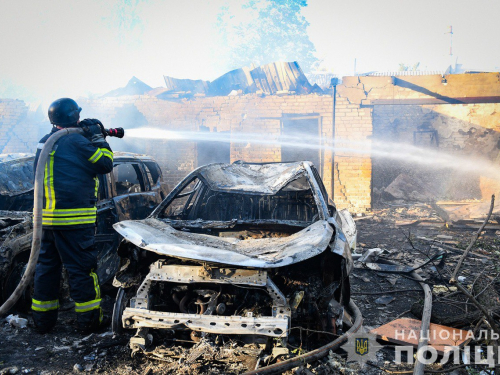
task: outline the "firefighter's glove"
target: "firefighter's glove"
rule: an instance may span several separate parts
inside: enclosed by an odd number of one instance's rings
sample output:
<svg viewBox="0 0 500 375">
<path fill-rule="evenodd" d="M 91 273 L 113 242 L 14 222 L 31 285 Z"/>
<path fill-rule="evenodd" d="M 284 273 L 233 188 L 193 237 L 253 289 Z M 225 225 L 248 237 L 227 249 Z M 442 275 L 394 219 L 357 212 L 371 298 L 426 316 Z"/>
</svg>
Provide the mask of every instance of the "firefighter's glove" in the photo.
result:
<svg viewBox="0 0 500 375">
<path fill-rule="evenodd" d="M 95 119 L 85 119 L 80 121 L 79 125 L 85 130 L 84 136 L 88 139 L 94 144 L 105 142 L 105 136 L 106 136 L 103 125 L 99 120 Z"/>
</svg>

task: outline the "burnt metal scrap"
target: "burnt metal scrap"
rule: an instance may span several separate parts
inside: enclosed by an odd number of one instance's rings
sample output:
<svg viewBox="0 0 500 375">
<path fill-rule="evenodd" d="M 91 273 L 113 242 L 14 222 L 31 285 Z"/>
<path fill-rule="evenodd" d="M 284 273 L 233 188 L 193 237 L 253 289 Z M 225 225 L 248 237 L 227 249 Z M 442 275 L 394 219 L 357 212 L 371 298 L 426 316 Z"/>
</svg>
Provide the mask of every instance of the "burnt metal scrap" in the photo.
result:
<svg viewBox="0 0 500 375">
<path fill-rule="evenodd" d="M 0 211 L 0 275 L 8 275 L 13 272 L 19 272 L 18 266 L 14 263 L 14 259 L 20 256 L 26 249 L 30 249 L 32 236 L 32 216 L 30 212 L 14 211 Z M 15 285 L 4 285 L 3 291 L 4 297 L 12 292 Z"/>
<path fill-rule="evenodd" d="M 155 210 L 147 220 L 119 222 L 113 226 L 125 239 L 118 250 L 122 265 L 113 284 L 120 287 L 113 316 L 113 329 L 119 332 L 123 329 L 138 329 L 130 344 L 133 352 L 142 351 L 149 353 L 152 345 L 150 330 L 174 334 L 177 338 L 196 342 L 211 335 L 244 338 L 249 337 L 269 352 L 288 353 L 287 344 L 317 348 L 321 342 L 330 342 L 332 334 L 340 334 L 347 316 L 344 311 L 350 300 L 349 273 L 352 268 L 351 250 L 356 246 L 356 227 L 348 211 L 338 211 L 330 202 L 318 173 L 310 162 L 267 164 L 213 164 L 199 168 L 187 176 Z M 324 335 L 303 343 L 302 329 L 323 331 Z"/>
</svg>

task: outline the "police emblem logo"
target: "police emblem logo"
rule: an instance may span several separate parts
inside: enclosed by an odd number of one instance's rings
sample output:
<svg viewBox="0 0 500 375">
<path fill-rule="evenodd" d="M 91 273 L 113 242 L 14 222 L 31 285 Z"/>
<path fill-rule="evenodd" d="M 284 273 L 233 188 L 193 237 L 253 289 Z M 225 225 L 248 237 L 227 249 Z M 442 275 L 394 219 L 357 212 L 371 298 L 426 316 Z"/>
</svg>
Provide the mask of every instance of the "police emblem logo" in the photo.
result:
<svg viewBox="0 0 500 375">
<path fill-rule="evenodd" d="M 346 351 L 348 355 L 347 363 L 354 361 L 359 363 L 363 367 L 367 361 L 377 361 L 377 351 L 383 347 L 377 343 L 377 339 L 376 335 L 361 330 L 349 336 L 348 341 L 341 347 Z"/>
<path fill-rule="evenodd" d="M 355 353 L 362 356 L 368 354 L 369 350 L 369 339 L 364 337 L 358 337 L 360 338 L 355 338 Z"/>
</svg>

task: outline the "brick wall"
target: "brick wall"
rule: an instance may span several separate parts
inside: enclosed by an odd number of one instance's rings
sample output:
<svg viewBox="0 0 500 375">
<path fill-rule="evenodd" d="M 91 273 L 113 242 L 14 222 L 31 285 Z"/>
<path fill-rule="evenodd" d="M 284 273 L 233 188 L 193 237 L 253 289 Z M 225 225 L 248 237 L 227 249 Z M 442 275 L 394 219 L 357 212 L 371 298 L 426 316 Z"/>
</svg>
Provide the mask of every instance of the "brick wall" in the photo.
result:
<svg viewBox="0 0 500 375">
<path fill-rule="evenodd" d="M 391 159 L 379 157 L 375 152 L 369 158 L 370 139 L 414 145 L 414 132 L 425 130 L 437 131 L 438 151 L 469 160 L 477 156 L 488 159 L 497 166 L 500 162 L 499 148 L 500 100 L 500 82 L 498 73 L 447 75 L 412 76 L 344 77 L 342 85 L 338 86 L 338 103 L 336 113 L 337 125 L 336 138 L 338 142 L 343 136 L 366 141 L 367 155 L 343 154 L 337 152 L 335 160 L 338 179 L 335 179 L 336 203 L 342 202 L 354 212 L 371 205 L 369 194 L 387 185 L 400 173 L 413 173 L 420 178 L 444 181 L 438 192 L 442 198 L 456 199 L 475 198 L 488 198 L 491 193 L 500 191 L 499 179 L 456 169 L 435 169 L 428 165 L 399 161 L 392 155 Z M 373 185 L 369 190 L 370 180 Z"/>
<path fill-rule="evenodd" d="M 284 156 L 284 147 L 278 141 L 286 132 L 284 126 L 287 116 L 303 116 L 317 119 L 319 132 L 311 135 L 322 135 L 313 147 L 325 147 L 318 157 L 318 167 L 328 192 L 332 195 L 339 208 L 347 208 L 354 212 L 363 212 L 371 209 L 373 187 L 380 187 L 402 170 L 397 162 L 372 157 L 372 138 L 413 144 L 413 133 L 420 129 L 432 129 L 437 132 L 440 150 L 462 156 L 479 155 L 499 164 L 500 117 L 500 98 L 500 83 L 498 73 L 447 75 L 445 85 L 441 75 L 392 77 L 345 77 L 337 89 L 335 125 L 333 121 L 333 98 L 329 95 L 307 95 L 265 96 L 251 95 L 163 100 L 149 96 L 124 96 L 115 98 L 79 99 L 83 118 L 98 118 L 108 127 L 122 126 L 127 129 L 148 127 L 183 132 L 229 132 L 232 140 L 229 152 L 229 161 L 268 162 L 281 161 Z M 200 157 L 198 143 L 194 141 L 153 139 L 125 139 L 121 140 L 110 139 L 113 149 L 151 154 L 158 161 L 171 188 L 193 169 L 206 163 Z M 40 135 L 29 120 L 27 104 L 14 100 L 0 100 L 0 152 L 33 152 Z M 458 186 L 465 180 L 472 180 L 469 197 L 482 197 L 500 190 L 500 186 L 495 180 L 482 176 L 461 178 L 449 175 L 450 182 Z M 459 98 L 473 98 L 477 102 L 468 104 L 455 104 Z M 336 141 L 335 155 L 332 150 L 334 137 Z M 415 164 L 405 166 L 416 171 Z"/>
<path fill-rule="evenodd" d="M 132 105 L 141 116 L 129 109 L 132 118 L 143 116 L 145 122 L 140 126 L 145 126 L 174 131 L 199 131 L 201 127 L 206 127 L 212 132 L 230 132 L 232 139 L 230 150 L 230 161 L 243 160 L 249 162 L 281 162 L 281 146 L 278 140 L 283 131 L 282 121 L 283 115 L 317 115 L 320 119 L 320 133 L 327 141 L 317 140 L 319 145 L 332 139 L 333 130 L 332 121 L 333 99 L 330 95 L 278 96 L 260 96 L 251 94 L 242 96 L 206 97 L 174 101 L 160 100 L 154 97 L 144 96 L 109 98 L 79 102 L 83 109 L 82 117 L 97 117 L 107 125 L 114 126 L 135 127 L 135 123 L 117 122 L 117 118 L 126 107 Z M 198 162 L 197 143 L 180 140 L 171 141 L 135 139 L 132 143 L 124 141 L 118 141 L 113 144 L 114 149 L 131 149 L 135 152 L 139 146 L 144 145 L 143 151 L 153 156 L 159 163 L 167 179 L 168 184 L 172 188 L 187 174 L 200 165 L 204 165 L 203 161 Z M 317 169 L 323 172 L 323 178 L 328 192 L 332 194 L 332 151 L 327 149 L 321 153 L 321 164 Z"/>
<path fill-rule="evenodd" d="M 372 108 L 362 108 L 357 104 L 350 104 L 347 98 L 338 97 L 336 102 L 335 123 L 335 144 L 336 146 L 334 170 L 334 180 L 335 202 L 338 208 L 347 208 L 354 212 L 363 212 L 371 209 L 371 156 L 369 147 L 364 147 L 358 152 L 353 152 L 348 149 L 358 148 L 358 142 L 368 142 L 372 134 Z"/>
</svg>

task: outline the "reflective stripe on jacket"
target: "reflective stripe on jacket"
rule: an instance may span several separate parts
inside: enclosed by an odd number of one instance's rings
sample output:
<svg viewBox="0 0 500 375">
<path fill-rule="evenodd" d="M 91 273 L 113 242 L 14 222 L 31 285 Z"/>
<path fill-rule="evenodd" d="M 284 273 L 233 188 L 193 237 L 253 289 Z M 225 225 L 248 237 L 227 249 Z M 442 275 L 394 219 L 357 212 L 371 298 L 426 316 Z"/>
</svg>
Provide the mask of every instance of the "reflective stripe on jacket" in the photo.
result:
<svg viewBox="0 0 500 375">
<path fill-rule="evenodd" d="M 95 225 L 97 211 L 96 206 L 99 183 L 97 175 L 111 172 L 113 168 L 113 154 L 109 146 L 105 141 L 96 146 L 81 134 L 70 134 L 57 141 L 45 165 L 44 178 L 44 198 L 42 216 L 42 224 L 44 228 L 70 229 L 91 226 Z M 38 145 L 35 161 L 35 170 L 41 149 L 48 138 L 59 129 L 53 128 L 52 132 L 43 137 Z"/>
</svg>

